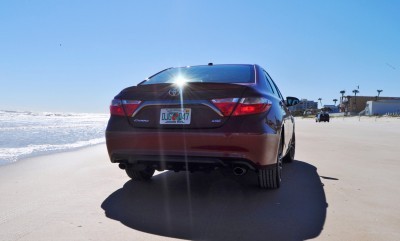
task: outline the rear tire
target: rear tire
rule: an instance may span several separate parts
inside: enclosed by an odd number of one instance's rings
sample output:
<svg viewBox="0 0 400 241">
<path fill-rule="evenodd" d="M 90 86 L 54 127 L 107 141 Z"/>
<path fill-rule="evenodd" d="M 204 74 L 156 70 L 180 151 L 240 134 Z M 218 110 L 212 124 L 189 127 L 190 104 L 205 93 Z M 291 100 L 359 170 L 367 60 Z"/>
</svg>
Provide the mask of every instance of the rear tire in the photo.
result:
<svg viewBox="0 0 400 241">
<path fill-rule="evenodd" d="M 267 169 L 259 169 L 258 171 L 259 187 L 265 189 L 276 189 L 280 187 L 281 182 L 282 166 L 283 166 L 282 159 L 282 143 L 280 142 L 277 158 L 277 162 L 275 166 L 273 168 Z"/>
<path fill-rule="evenodd" d="M 140 171 L 139 170 L 135 170 L 131 167 L 127 167 L 125 170 L 127 174 L 132 180 L 137 181 L 145 181 L 150 180 L 153 175 L 156 169 L 148 167 L 144 170 Z"/>
<path fill-rule="evenodd" d="M 295 154 L 296 142 L 295 137 L 295 133 L 293 133 L 292 139 L 290 143 L 290 146 L 288 152 L 283 159 L 284 164 L 285 163 L 289 163 L 294 161 Z"/>
</svg>

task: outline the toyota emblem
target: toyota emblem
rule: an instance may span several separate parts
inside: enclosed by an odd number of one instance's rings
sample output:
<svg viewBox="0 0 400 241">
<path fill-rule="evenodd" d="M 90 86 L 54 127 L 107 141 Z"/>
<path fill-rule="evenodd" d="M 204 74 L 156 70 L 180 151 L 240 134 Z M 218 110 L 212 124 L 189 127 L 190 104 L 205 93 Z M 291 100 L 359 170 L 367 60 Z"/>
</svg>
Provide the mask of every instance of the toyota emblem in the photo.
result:
<svg viewBox="0 0 400 241">
<path fill-rule="evenodd" d="M 173 88 L 168 91 L 168 92 L 170 96 L 177 96 L 181 93 L 180 92 L 178 88 Z"/>
</svg>

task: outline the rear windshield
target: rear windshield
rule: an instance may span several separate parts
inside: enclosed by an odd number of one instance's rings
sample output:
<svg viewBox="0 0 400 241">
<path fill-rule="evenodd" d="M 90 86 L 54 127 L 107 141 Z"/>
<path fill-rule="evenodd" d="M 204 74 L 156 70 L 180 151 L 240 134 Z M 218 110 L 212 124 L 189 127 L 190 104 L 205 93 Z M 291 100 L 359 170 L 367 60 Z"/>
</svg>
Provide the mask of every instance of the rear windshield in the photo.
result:
<svg viewBox="0 0 400 241">
<path fill-rule="evenodd" d="M 175 68 L 168 69 L 161 72 L 151 77 L 146 81 L 141 84 L 143 85 L 165 83 L 175 83 L 194 82 L 217 83 L 254 83 L 254 69 L 252 65 L 213 65 L 209 66 L 198 66 Z"/>
</svg>

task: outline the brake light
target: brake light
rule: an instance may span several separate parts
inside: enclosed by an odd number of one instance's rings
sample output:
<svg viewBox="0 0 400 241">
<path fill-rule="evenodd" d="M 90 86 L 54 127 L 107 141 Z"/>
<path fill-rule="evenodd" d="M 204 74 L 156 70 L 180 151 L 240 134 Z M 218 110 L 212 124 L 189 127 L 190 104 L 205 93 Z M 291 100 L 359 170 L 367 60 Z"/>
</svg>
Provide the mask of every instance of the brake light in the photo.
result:
<svg viewBox="0 0 400 241">
<path fill-rule="evenodd" d="M 127 116 L 132 116 L 135 111 L 139 106 L 141 102 L 142 101 L 134 100 L 122 100 L 122 103 Z"/>
<path fill-rule="evenodd" d="M 273 103 L 271 101 L 265 98 L 261 97 L 251 97 L 249 98 L 242 98 L 239 103 L 232 115 L 234 116 L 247 115 L 252 114 L 256 114 L 268 111 Z"/>
<path fill-rule="evenodd" d="M 113 99 L 110 106 L 110 113 L 111 115 L 122 116 L 132 116 L 134 112 L 138 107 L 140 105 L 141 101 L 135 100 L 127 100 Z"/>
<path fill-rule="evenodd" d="M 122 103 L 121 100 L 117 99 L 113 99 L 110 106 L 110 114 L 112 115 L 121 116 L 125 116 L 125 115 L 124 111 L 122 107 Z"/>
<path fill-rule="evenodd" d="M 223 99 L 213 99 L 211 100 L 216 107 L 221 111 L 224 116 L 230 116 L 236 105 L 239 99 L 240 98 L 227 98 Z"/>
<path fill-rule="evenodd" d="M 239 102 L 239 98 L 235 98 L 213 99 L 211 100 L 216 107 L 221 111 L 224 116 L 230 116 L 231 114 L 234 116 L 239 116 L 243 115 L 256 114 L 268 111 L 272 105 L 271 101 L 265 98 L 261 97 L 248 97 L 246 98 L 242 98 Z"/>
</svg>

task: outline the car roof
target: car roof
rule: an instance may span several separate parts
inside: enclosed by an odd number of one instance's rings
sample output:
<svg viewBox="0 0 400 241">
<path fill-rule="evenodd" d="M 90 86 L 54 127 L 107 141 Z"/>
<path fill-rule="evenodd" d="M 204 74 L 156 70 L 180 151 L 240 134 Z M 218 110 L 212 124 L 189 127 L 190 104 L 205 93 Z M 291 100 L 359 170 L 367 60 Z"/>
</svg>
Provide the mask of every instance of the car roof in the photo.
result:
<svg viewBox="0 0 400 241">
<path fill-rule="evenodd" d="M 202 65 L 197 65 L 181 66 L 182 67 L 190 67 L 205 66 L 214 66 L 229 65 L 233 66 L 231 65 L 244 66 L 253 66 L 256 64 L 231 64 L 233 63 L 229 64 L 216 64 L 211 63 Z M 175 67 L 178 68 L 180 67 Z"/>
</svg>

